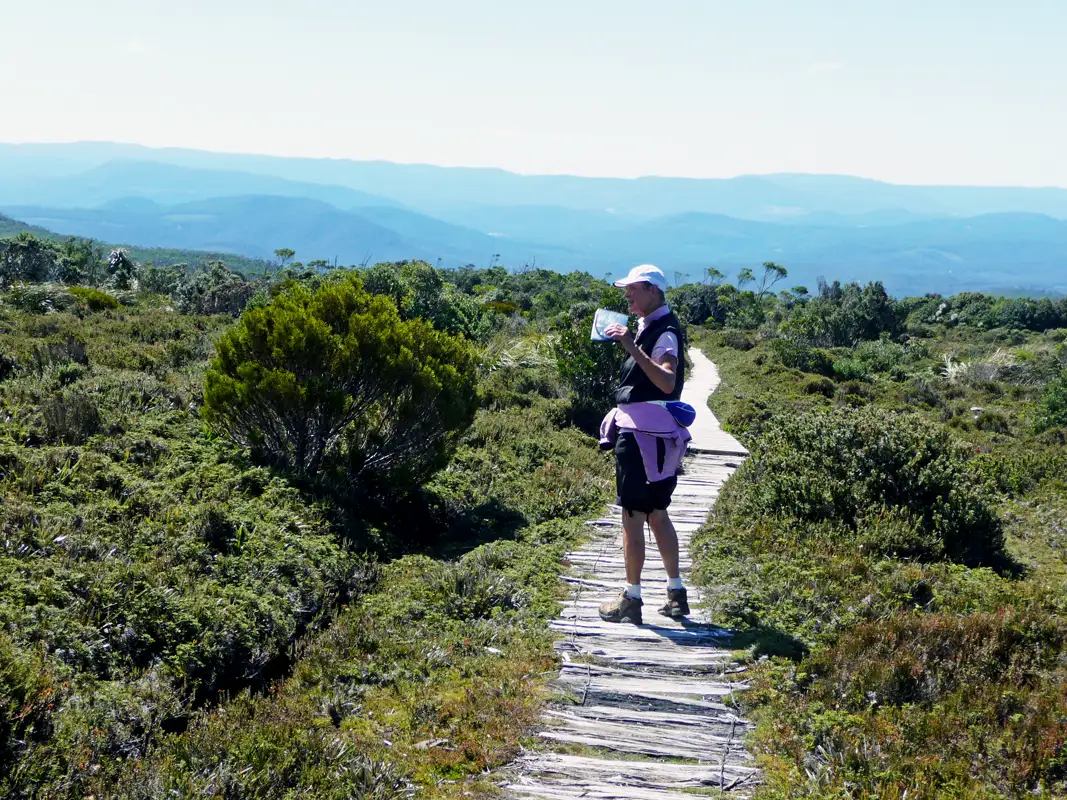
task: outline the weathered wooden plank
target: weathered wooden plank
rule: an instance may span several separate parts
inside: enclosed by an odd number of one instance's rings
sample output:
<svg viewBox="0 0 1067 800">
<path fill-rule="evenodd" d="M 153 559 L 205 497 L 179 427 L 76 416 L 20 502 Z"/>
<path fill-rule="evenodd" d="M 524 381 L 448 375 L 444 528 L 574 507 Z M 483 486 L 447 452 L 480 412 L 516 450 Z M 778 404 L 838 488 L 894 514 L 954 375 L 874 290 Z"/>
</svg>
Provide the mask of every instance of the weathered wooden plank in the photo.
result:
<svg viewBox="0 0 1067 800">
<path fill-rule="evenodd" d="M 665 713 L 615 706 L 584 705 L 586 706 L 564 706 L 546 711 L 549 717 L 578 717 L 588 719 L 606 719 L 633 724 L 637 726 L 653 725 L 665 725 L 680 729 L 697 728 L 705 726 L 727 726 L 736 725 L 739 730 L 750 725 L 731 711 L 713 712 L 704 712 L 697 714 L 677 713 Z"/>
<path fill-rule="evenodd" d="M 616 752 L 647 756 L 693 758 L 708 762 L 714 761 L 714 748 L 705 749 L 694 746 L 691 742 L 673 737 L 667 737 L 660 734 L 655 738 L 650 735 L 650 739 L 610 737 L 601 732 L 581 732 L 559 729 L 546 729 L 537 733 L 541 738 L 563 743 L 584 745 L 590 747 L 608 748 Z M 742 749 L 739 744 L 734 750 Z"/>
<path fill-rule="evenodd" d="M 590 664 L 563 663 L 559 681 L 580 685 L 598 693 L 634 696 L 645 694 L 649 696 L 665 697 L 684 696 L 704 699 L 725 697 L 735 690 L 742 690 L 747 687 L 742 683 L 731 683 L 708 680 L 688 679 L 663 673 L 641 673 L 605 672 Z"/>
<path fill-rule="evenodd" d="M 693 800 L 693 796 L 687 793 L 658 789 L 653 789 L 622 784 L 597 784 L 584 781 L 572 781 L 564 783 L 551 783 L 523 778 L 520 783 L 507 785 L 503 788 L 513 797 L 528 797 L 545 798 L 549 800 L 575 800 L 579 798 L 587 800 Z"/>
<path fill-rule="evenodd" d="M 736 722 L 719 725 L 711 724 L 681 728 L 664 723 L 635 724 L 631 722 L 614 722 L 601 718 L 588 720 L 580 715 L 549 714 L 558 724 L 540 732 L 541 737 L 561 741 L 605 748 L 617 751 L 652 756 L 688 758 L 708 763 L 721 763 L 723 757 L 736 763 L 743 763 L 752 759 L 743 749 Z"/>
<path fill-rule="evenodd" d="M 631 640 L 646 641 L 667 640 L 671 642 L 714 646 L 728 640 L 732 634 L 728 631 L 707 626 L 694 624 L 692 628 L 672 627 L 658 621 L 667 619 L 652 612 L 657 621 L 651 620 L 641 626 L 621 625 L 604 622 L 598 619 L 559 619 L 549 622 L 552 629 L 577 636 L 602 636 L 614 640 Z"/>
<path fill-rule="evenodd" d="M 699 652 L 703 648 L 665 648 L 658 645 L 650 648 L 634 649 L 616 649 L 597 646 L 586 649 L 577 647 L 569 648 L 558 646 L 556 649 L 569 656 L 574 655 L 587 656 L 621 665 L 640 667 L 660 667 L 671 672 L 686 671 L 695 674 L 714 676 L 722 676 L 745 673 L 745 669 L 736 665 L 731 657 L 713 650 L 708 653 Z"/>
<path fill-rule="evenodd" d="M 554 753 L 547 753 L 521 759 L 534 772 L 568 777 L 593 784 L 606 783 L 663 790 L 725 787 L 739 778 L 750 780 L 756 771 L 752 766 L 728 764 L 724 768 L 718 766 L 646 760 L 603 759 Z"/>
</svg>

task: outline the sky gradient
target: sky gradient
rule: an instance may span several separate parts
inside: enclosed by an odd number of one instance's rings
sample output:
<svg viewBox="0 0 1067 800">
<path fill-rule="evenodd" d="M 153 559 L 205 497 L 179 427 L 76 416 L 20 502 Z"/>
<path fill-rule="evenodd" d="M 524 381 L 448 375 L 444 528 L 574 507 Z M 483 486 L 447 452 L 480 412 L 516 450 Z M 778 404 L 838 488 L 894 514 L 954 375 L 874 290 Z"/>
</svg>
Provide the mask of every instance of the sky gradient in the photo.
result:
<svg viewBox="0 0 1067 800">
<path fill-rule="evenodd" d="M 756 0 L 746 3 L 711 0 L 547 0 L 524 4 L 494 0 L 311 0 L 269 4 L 244 0 L 96 0 L 0 0 L 0 21 L 9 34 L 0 50 L 0 142 L 105 140 L 239 152 L 501 167 L 518 172 L 616 176 L 661 175 L 706 177 L 778 172 L 850 173 L 899 183 L 1067 186 L 1067 4 L 1060 0 Z"/>
</svg>

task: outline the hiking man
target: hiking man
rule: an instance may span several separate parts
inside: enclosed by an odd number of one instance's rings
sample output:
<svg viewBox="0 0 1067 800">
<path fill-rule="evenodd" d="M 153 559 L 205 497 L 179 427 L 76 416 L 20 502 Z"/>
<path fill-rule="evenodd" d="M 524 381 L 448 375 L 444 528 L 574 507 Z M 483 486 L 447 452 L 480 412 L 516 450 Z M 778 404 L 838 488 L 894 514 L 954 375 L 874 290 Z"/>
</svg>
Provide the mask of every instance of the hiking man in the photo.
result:
<svg viewBox="0 0 1067 800">
<path fill-rule="evenodd" d="M 645 557 L 644 524 L 648 523 L 654 535 L 668 577 L 667 602 L 658 612 L 676 619 L 689 614 L 686 590 L 680 577 L 678 537 L 667 510 L 677 483 L 676 472 L 690 437 L 688 431 L 676 421 L 666 403 L 680 400 L 685 374 L 681 324 L 666 304 L 664 291 L 668 285 L 663 271 L 652 265 L 638 265 L 614 285 L 625 289 L 629 311 L 639 318 L 635 338 L 624 324 L 611 324 L 603 332 L 621 345 L 627 352 L 615 398 L 618 407 L 609 412 L 601 426 L 601 447 L 615 447 L 617 503 L 622 509 L 626 587 L 617 599 L 600 605 L 599 614 L 604 621 L 642 624 L 641 574 Z"/>
</svg>

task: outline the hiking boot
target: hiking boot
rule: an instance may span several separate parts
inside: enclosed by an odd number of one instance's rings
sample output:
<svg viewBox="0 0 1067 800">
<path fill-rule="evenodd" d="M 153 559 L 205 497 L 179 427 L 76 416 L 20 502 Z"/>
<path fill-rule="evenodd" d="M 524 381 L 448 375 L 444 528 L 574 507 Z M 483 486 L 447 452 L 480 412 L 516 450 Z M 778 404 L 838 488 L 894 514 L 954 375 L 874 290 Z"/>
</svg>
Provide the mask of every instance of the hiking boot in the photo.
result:
<svg viewBox="0 0 1067 800">
<path fill-rule="evenodd" d="M 681 618 L 689 615 L 690 611 L 687 599 L 687 592 L 685 588 L 679 589 L 668 589 L 667 596 L 667 602 L 659 610 L 659 614 L 673 618 Z"/>
<path fill-rule="evenodd" d="M 643 600 L 627 596 L 624 590 L 616 600 L 601 604 L 599 608 L 599 614 L 602 620 L 609 622 L 622 623 L 630 623 L 636 625 L 642 625 L 642 612 Z"/>
</svg>

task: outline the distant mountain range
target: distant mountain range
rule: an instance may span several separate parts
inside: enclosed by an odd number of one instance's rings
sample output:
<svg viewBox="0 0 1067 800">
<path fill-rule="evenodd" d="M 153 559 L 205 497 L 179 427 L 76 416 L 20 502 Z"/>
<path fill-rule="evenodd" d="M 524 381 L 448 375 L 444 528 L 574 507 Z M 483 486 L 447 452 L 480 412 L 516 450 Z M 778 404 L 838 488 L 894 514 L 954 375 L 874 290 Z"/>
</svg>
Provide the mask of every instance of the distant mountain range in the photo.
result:
<svg viewBox="0 0 1067 800">
<path fill-rule="evenodd" d="M 667 178 L 616 179 L 518 175 L 501 170 L 228 154 L 105 143 L 0 146 L 0 212 L 61 233 L 148 246 L 226 251 L 268 259 L 276 248 L 292 247 L 304 261 L 320 257 L 341 263 L 418 258 L 447 266 L 534 263 L 554 269 L 616 274 L 643 260 L 661 265 L 672 279 L 696 278 L 709 265 L 728 273 L 772 259 L 790 269 L 790 284 L 813 284 L 816 278 L 882 280 L 896 294 L 973 289 L 1067 291 L 1067 189 L 1049 188 L 947 187 L 901 186 L 847 176 L 773 175 L 714 180 Z"/>
</svg>

